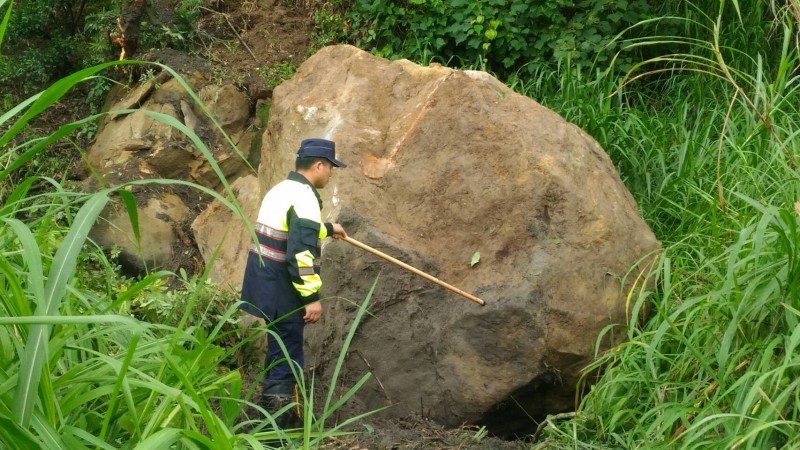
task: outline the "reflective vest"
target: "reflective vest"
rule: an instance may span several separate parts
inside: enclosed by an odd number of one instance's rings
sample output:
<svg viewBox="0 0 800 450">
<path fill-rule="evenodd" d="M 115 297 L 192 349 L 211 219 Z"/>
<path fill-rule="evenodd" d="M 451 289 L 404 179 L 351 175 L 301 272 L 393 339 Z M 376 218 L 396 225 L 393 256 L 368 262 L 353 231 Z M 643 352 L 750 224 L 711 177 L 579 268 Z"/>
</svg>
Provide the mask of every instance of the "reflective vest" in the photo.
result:
<svg viewBox="0 0 800 450">
<path fill-rule="evenodd" d="M 305 305 L 318 300 L 321 284 L 319 259 L 322 240 L 332 232 L 332 225 L 323 223 L 321 217 L 322 200 L 316 190 L 302 175 L 291 171 L 288 178 L 275 186 L 264 197 L 259 212 L 255 231 L 259 241 L 258 245 L 252 244 L 249 253 L 261 256 L 259 263 L 275 264 L 285 267 L 285 273 Z M 248 271 L 258 269 L 247 267 Z"/>
</svg>

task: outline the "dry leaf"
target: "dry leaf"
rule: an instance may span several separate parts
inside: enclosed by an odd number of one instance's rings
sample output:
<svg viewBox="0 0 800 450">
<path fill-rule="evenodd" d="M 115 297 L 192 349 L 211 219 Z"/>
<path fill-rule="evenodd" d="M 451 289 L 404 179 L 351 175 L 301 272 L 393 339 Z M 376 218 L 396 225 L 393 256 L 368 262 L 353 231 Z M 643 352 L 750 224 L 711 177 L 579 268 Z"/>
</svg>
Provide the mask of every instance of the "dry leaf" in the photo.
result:
<svg viewBox="0 0 800 450">
<path fill-rule="evenodd" d="M 471 262 L 471 266 L 473 266 L 477 264 L 480 260 L 480 253 L 481 252 L 477 251 L 472 255 Z"/>
</svg>

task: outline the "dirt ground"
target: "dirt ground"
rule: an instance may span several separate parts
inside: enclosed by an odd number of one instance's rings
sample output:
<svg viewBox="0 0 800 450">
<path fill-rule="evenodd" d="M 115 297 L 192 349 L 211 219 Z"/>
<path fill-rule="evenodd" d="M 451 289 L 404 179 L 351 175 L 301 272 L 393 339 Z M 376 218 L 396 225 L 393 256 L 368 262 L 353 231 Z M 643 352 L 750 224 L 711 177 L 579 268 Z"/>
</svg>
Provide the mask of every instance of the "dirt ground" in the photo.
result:
<svg viewBox="0 0 800 450">
<path fill-rule="evenodd" d="M 420 450 L 424 449 L 439 450 L 461 449 L 484 450 L 521 450 L 530 448 L 530 444 L 523 441 L 510 441 L 488 436 L 485 430 L 476 426 L 465 426 L 454 429 L 444 428 L 428 420 L 416 416 L 397 419 L 371 421 L 367 419 L 362 422 L 362 433 L 357 435 L 340 437 L 331 439 L 323 448 L 328 449 L 371 450 L 375 449 L 388 450 Z"/>
<path fill-rule="evenodd" d="M 253 101 L 270 98 L 272 88 L 283 72 L 277 68 L 298 67 L 313 51 L 312 45 L 313 17 L 316 2 L 308 0 L 207 0 L 197 27 L 215 38 L 207 42 L 203 41 L 204 54 L 213 64 L 215 73 L 218 77 L 241 84 Z"/>
</svg>

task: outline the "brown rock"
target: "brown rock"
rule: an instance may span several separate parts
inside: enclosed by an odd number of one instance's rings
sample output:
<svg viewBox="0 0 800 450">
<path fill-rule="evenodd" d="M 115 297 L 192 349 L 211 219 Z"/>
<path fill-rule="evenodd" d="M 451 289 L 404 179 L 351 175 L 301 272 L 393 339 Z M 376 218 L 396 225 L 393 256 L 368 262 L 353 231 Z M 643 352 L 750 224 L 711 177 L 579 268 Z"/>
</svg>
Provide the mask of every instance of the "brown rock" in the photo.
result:
<svg viewBox="0 0 800 450">
<path fill-rule="evenodd" d="M 354 339 L 343 372 L 344 382 L 353 382 L 371 367 L 373 378 L 356 395 L 350 406 L 361 411 L 393 404 L 384 414 L 400 416 L 419 411 L 443 424 L 484 423 L 498 433 L 531 431 L 533 418 L 572 409 L 580 370 L 593 360 L 596 339 L 604 326 L 626 322 L 625 298 L 635 274 L 646 268 L 660 247 L 602 148 L 589 135 L 531 99 L 518 95 L 486 73 L 420 66 L 404 60 L 389 62 L 350 46 L 326 47 L 302 64 L 295 77 L 275 89 L 259 170 L 260 193 L 286 176 L 301 138 L 326 137 L 337 141 L 337 155 L 351 167 L 336 170 L 329 186 L 322 190 L 325 220 L 342 223 L 352 236 L 478 296 L 488 303 L 484 308 L 342 242 L 326 242 L 323 251 L 323 322 L 307 329 L 307 365 L 314 367 L 321 382 L 328 381 L 357 304 L 365 297 L 374 280 L 380 276 L 369 312 Z M 470 265 L 474 253 L 480 252 L 480 264 Z M 247 240 L 227 245 L 247 246 Z"/>
<path fill-rule="evenodd" d="M 249 101 L 247 97 L 235 87 L 231 85 L 216 86 L 212 85 L 208 85 L 201 89 L 199 93 L 200 98 L 208 108 L 212 114 L 225 131 L 229 133 L 235 133 L 242 129 L 249 118 Z"/>
<path fill-rule="evenodd" d="M 240 176 L 253 172 L 247 163 L 247 158 L 255 141 L 253 132 L 245 129 L 248 120 L 249 106 L 248 99 L 235 86 L 210 86 L 200 71 L 188 70 L 182 74 L 186 84 L 204 98 L 209 109 L 240 150 L 234 149 L 178 80 L 163 72 L 129 92 L 116 91 L 107 103 L 112 110 L 137 109 L 133 113 L 111 115 L 105 120 L 87 154 L 87 160 L 93 169 L 82 171 L 82 184 L 88 189 L 94 189 L 100 184 L 113 185 L 141 179 L 166 178 L 191 181 L 212 189 L 220 188 L 220 177 L 207 158 L 213 158 L 223 176 L 231 181 Z M 172 229 L 181 230 L 178 222 L 194 220 L 190 211 L 179 220 L 161 220 L 146 211 L 142 211 L 142 228 L 147 227 L 152 236 L 153 247 L 143 248 L 141 252 L 133 246 L 124 247 L 123 259 L 130 260 L 129 269 L 142 270 L 146 265 L 140 260 L 161 262 L 170 257 L 171 248 L 187 245 Z M 119 211 L 109 211 L 106 218 L 121 230 L 101 227 L 102 245 L 110 247 L 130 234 L 130 225 L 125 225 L 127 218 L 119 215 Z M 177 265 L 196 262 L 191 260 L 193 249 L 183 248 L 181 261 L 176 254 L 171 260 L 174 264 L 161 265 L 170 269 L 177 269 Z M 207 154 L 178 127 L 172 126 L 169 121 L 177 121 L 193 132 L 208 150 Z M 168 120 L 158 120 L 154 115 L 166 116 Z M 141 200 L 146 202 L 147 196 L 136 195 Z"/>
<path fill-rule="evenodd" d="M 219 252 L 210 273 L 210 279 L 221 286 L 240 290 L 244 269 L 244 262 L 247 256 L 249 242 L 253 239 L 248 228 L 240 216 L 219 202 L 214 201 L 192 222 L 192 229 L 201 254 L 206 262 L 210 263 L 215 252 Z M 253 174 L 238 179 L 230 185 L 248 220 L 254 225 L 260 203 L 260 196 L 257 179 Z"/>
<path fill-rule="evenodd" d="M 118 247 L 120 251 L 120 260 L 128 267 L 141 271 L 165 268 L 173 258 L 173 243 L 177 241 L 176 226 L 187 217 L 189 210 L 180 198 L 174 194 L 165 192 L 158 197 L 151 198 L 143 205 L 137 206 L 138 228 L 140 239 L 138 243 L 127 210 L 119 204 L 112 205 L 103 215 L 108 218 L 100 222 L 92 231 L 92 238 L 100 245 L 106 248 Z"/>
</svg>

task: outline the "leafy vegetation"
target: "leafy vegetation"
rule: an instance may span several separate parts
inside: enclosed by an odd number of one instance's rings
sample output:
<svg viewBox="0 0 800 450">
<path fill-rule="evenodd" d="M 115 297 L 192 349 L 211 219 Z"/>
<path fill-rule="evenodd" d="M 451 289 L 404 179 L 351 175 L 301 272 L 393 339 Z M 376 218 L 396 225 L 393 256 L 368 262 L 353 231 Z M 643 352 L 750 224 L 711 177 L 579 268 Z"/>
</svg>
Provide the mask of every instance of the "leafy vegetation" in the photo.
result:
<svg viewBox="0 0 800 450">
<path fill-rule="evenodd" d="M 260 67 L 256 69 L 256 73 L 264 80 L 265 87 L 271 90 L 283 82 L 291 78 L 297 70 L 296 64 L 292 61 L 281 63 L 277 63 L 268 67 Z"/>
<path fill-rule="evenodd" d="M 493 0 L 477 2 L 464 0 L 414 0 L 399 2 L 356 0 L 347 15 L 356 45 L 372 49 L 376 55 L 393 59 L 403 57 L 415 60 L 426 60 L 432 57 L 448 62 L 455 57 L 457 65 L 473 65 L 505 76 L 517 70 L 533 71 L 538 63 L 567 60 L 579 65 L 590 66 L 596 61 L 606 62 L 617 48 L 612 40 L 621 31 L 647 17 L 650 8 L 645 0 L 552 0 L 533 2 L 522 0 Z"/>
<path fill-rule="evenodd" d="M 127 2 L 110 0 L 39 0 L 17 2 L 9 21 L 4 51 L 0 56 L 0 87 L 27 96 L 56 80 L 80 69 L 114 59 L 119 55 L 120 49 L 113 45 L 109 36 L 117 31 L 117 19 L 121 14 Z M 140 39 L 140 49 L 146 51 L 152 48 L 170 47 L 180 49 L 187 49 L 198 35 L 196 22 L 200 14 L 201 0 L 181 0 L 169 17 L 161 17 L 151 12 L 143 22 Z M 91 86 L 109 87 L 99 79 L 91 82 Z M 20 99 L 14 98 L 6 101 L 15 101 Z"/>
<path fill-rule="evenodd" d="M 798 171 L 799 150 L 794 137 L 800 128 L 796 21 L 786 10 L 776 10 L 775 20 L 753 24 L 752 17 L 763 17 L 765 2 L 720 4 L 720 17 L 707 17 L 689 5 L 689 18 L 677 19 L 682 35 L 630 40 L 624 46 L 678 46 L 683 50 L 639 63 L 627 76 L 615 77 L 612 72 L 589 73 L 570 66 L 554 72 L 543 69 L 534 77 L 516 85 L 517 89 L 543 102 L 594 135 L 609 152 L 665 249 L 659 265 L 651 272 L 652 288 L 637 295 L 627 328 L 629 341 L 599 356 L 586 374 L 602 368 L 602 377 L 593 379 L 573 419 L 559 422 L 554 416 L 542 425 L 540 448 L 633 448 L 643 445 L 653 448 L 794 448 L 800 445 L 800 399 L 797 395 L 800 364 L 800 279 L 798 249 L 800 239 L 800 177 Z M 769 34 L 779 45 L 766 54 L 762 41 L 752 42 L 749 36 Z M 632 318 L 648 307 L 653 317 L 641 324 Z M 731 17 L 742 22 L 723 24 L 723 17 Z"/>
</svg>

